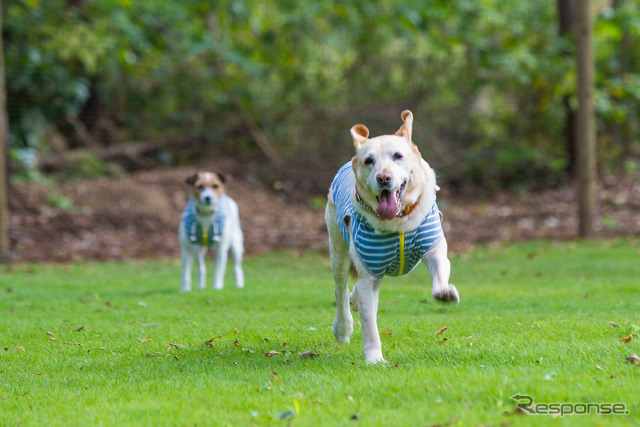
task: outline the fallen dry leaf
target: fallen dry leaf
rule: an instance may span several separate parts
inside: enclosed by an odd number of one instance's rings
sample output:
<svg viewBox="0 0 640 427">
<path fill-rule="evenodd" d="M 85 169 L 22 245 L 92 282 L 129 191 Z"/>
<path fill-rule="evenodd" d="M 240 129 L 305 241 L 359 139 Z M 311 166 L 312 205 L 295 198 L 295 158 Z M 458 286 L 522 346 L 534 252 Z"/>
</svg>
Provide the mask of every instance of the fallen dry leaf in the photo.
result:
<svg viewBox="0 0 640 427">
<path fill-rule="evenodd" d="M 13 347 L 21 351 L 25 351 L 25 348 L 22 346 L 15 346 Z"/>
<path fill-rule="evenodd" d="M 612 328 L 617 328 L 618 326 L 618 324 L 612 321 L 609 322 L 609 323 Z"/>
<path fill-rule="evenodd" d="M 79 326 L 78 328 L 73 331 L 75 332 L 79 332 L 85 329 L 85 326 Z"/>
<path fill-rule="evenodd" d="M 268 351 L 270 352 L 265 353 L 265 356 L 268 357 L 269 357 L 280 354 L 280 352 L 273 350 Z"/>
<path fill-rule="evenodd" d="M 71 345 L 82 346 L 80 347 L 85 346 L 81 343 L 75 342 L 63 342 L 63 344 Z"/>
<path fill-rule="evenodd" d="M 204 342 L 203 345 L 211 347 L 213 347 L 213 343 L 212 343 L 214 339 L 221 338 L 222 336 L 223 335 L 218 335 L 218 336 L 211 338 L 211 339 Z"/>
<path fill-rule="evenodd" d="M 299 353 L 299 356 L 304 359 L 313 358 L 317 357 L 320 355 L 316 353 L 311 352 L 313 351 L 307 350 L 309 351 L 306 351 Z"/>
<path fill-rule="evenodd" d="M 105 301 L 104 304 L 105 305 L 111 308 L 113 308 L 113 306 L 111 302 L 109 301 Z"/>
<path fill-rule="evenodd" d="M 525 415 L 530 414 L 527 411 L 518 406 L 518 408 L 517 406 L 513 412 L 513 413 L 519 415 Z"/>
<path fill-rule="evenodd" d="M 640 362 L 640 357 L 635 353 L 629 357 L 625 360 L 629 363 L 633 364 L 636 362 Z"/>
<path fill-rule="evenodd" d="M 50 336 L 54 336 L 55 334 L 53 332 L 47 331 L 46 334 Z"/>
<path fill-rule="evenodd" d="M 604 369 L 598 365 L 596 365 L 596 367 L 597 369 L 602 371 Z"/>
<path fill-rule="evenodd" d="M 394 331 L 391 329 L 386 329 L 380 332 L 384 335 L 392 335 Z"/>
<path fill-rule="evenodd" d="M 168 345 L 173 347 L 176 348 L 184 348 L 184 346 L 178 344 L 170 343 Z"/>
<path fill-rule="evenodd" d="M 446 331 L 448 328 L 448 326 L 444 326 L 446 327 L 441 328 L 437 331 L 435 332 L 434 336 L 437 335 L 439 335 Z"/>
<path fill-rule="evenodd" d="M 625 344 L 629 343 L 633 338 L 633 333 L 630 333 L 628 338 L 620 339 L 620 343 L 621 342 Z"/>
<path fill-rule="evenodd" d="M 442 344 L 446 342 L 447 340 L 447 338 L 443 338 L 442 340 L 438 342 L 438 344 Z"/>
<path fill-rule="evenodd" d="M 150 339 L 138 339 L 139 342 L 144 343 L 152 342 L 152 340 Z"/>
</svg>

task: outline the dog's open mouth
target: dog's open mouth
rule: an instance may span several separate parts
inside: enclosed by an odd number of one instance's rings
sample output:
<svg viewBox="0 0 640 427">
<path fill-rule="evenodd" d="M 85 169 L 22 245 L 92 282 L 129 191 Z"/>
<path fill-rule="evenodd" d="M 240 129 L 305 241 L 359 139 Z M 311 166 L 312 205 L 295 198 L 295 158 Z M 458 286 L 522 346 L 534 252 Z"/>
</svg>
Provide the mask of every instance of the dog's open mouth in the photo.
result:
<svg viewBox="0 0 640 427">
<path fill-rule="evenodd" d="M 391 220 L 399 213 L 400 208 L 400 204 L 402 200 L 406 186 L 406 181 L 394 192 L 387 190 L 382 190 L 381 194 L 377 197 L 379 205 L 376 211 L 380 217 Z"/>
</svg>

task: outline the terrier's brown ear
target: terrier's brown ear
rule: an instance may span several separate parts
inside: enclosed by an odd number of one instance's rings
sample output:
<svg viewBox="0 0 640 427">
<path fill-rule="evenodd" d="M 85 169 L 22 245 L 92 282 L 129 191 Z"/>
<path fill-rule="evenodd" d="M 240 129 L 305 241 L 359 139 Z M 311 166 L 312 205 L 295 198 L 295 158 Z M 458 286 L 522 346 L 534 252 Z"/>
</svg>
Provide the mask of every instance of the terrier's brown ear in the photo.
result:
<svg viewBox="0 0 640 427">
<path fill-rule="evenodd" d="M 216 172 L 216 174 L 220 180 L 223 184 L 226 184 L 229 179 L 229 177 L 219 172 Z"/>
<path fill-rule="evenodd" d="M 356 149 L 366 142 L 367 142 L 369 133 L 368 129 L 365 125 L 361 124 L 356 124 L 351 128 L 350 132 L 354 142 L 354 145 Z"/>
<path fill-rule="evenodd" d="M 412 135 L 413 115 L 410 110 L 405 110 L 401 113 L 401 117 L 404 122 L 402 126 L 396 131 L 395 135 L 400 136 L 404 136 L 408 141 L 412 142 Z"/>
<path fill-rule="evenodd" d="M 195 183 L 198 177 L 198 175 L 199 174 L 195 173 L 194 174 L 187 177 L 186 182 L 188 185 L 193 186 Z"/>
</svg>

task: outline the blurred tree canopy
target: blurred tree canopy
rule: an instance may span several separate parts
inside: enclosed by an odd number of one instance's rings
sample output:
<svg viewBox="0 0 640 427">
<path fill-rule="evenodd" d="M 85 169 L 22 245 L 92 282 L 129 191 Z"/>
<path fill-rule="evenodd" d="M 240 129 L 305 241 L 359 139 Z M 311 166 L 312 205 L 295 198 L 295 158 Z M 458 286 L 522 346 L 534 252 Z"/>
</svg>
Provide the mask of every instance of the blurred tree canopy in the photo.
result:
<svg viewBox="0 0 640 427">
<path fill-rule="evenodd" d="M 82 129 L 99 145 L 161 138 L 198 136 L 215 146 L 247 154 L 261 149 L 270 155 L 312 164 L 339 164 L 353 153 L 347 130 L 358 121 L 367 124 L 374 135 L 392 132 L 400 123 L 399 112 L 408 107 L 416 117 L 414 135 L 424 155 L 449 182 L 472 182 L 490 186 L 564 180 L 569 160 L 565 134 L 565 99 L 575 106 L 575 44 L 570 36 L 559 37 L 556 0 L 529 1 L 473 0 L 353 0 L 347 3 L 333 0 L 194 0 L 145 2 L 130 0 L 6 0 L 2 2 L 11 154 L 16 168 L 35 167 L 39 156 L 83 145 Z M 596 105 L 601 166 L 632 168 L 638 164 L 626 160 L 639 149 L 640 73 L 640 2 L 636 0 L 597 1 L 594 32 L 597 79 Z"/>
</svg>

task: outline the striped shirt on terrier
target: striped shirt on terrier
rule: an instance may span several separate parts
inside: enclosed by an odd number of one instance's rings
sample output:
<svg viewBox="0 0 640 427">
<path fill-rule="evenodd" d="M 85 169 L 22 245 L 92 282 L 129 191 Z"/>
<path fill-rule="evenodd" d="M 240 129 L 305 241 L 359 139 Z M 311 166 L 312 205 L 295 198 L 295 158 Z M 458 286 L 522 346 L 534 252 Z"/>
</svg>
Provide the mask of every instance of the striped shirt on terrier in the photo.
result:
<svg viewBox="0 0 640 427">
<path fill-rule="evenodd" d="M 225 193 L 220 198 L 218 210 L 210 225 L 207 230 L 204 230 L 198 221 L 196 215 L 196 203 L 192 196 L 190 199 L 187 206 L 183 212 L 182 217 L 183 225 L 191 243 L 197 244 L 206 247 L 210 247 L 219 242 L 223 231 L 226 217 L 230 208 L 230 199 Z"/>
</svg>

